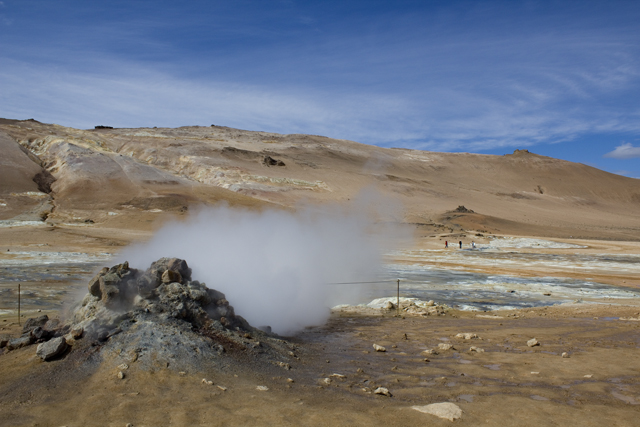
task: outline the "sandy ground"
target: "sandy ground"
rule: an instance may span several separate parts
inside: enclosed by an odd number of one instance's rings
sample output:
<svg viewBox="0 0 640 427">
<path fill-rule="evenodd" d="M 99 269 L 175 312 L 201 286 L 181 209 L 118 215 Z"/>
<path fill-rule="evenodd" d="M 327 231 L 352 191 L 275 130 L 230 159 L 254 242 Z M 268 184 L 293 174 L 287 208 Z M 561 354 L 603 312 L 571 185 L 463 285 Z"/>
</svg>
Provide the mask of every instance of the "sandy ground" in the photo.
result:
<svg viewBox="0 0 640 427">
<path fill-rule="evenodd" d="M 45 363 L 36 358 L 34 345 L 0 355 L 0 388 L 1 426 L 124 425 L 144 426 L 175 425 L 407 425 L 411 424 L 448 425 L 452 422 L 413 410 L 411 406 L 454 401 L 464 412 L 454 425 L 595 425 L 635 426 L 640 415 L 640 363 L 637 354 L 640 343 L 640 301 L 630 300 L 611 304 L 578 304 L 485 313 L 450 310 L 443 316 L 395 316 L 395 311 L 356 308 L 335 311 L 327 325 L 308 329 L 289 339 L 298 347 L 291 370 L 260 368 L 242 361 L 223 371 L 213 368 L 185 376 L 164 366 L 151 371 L 139 370 L 134 362 L 125 372 L 125 379 L 117 379 L 118 367 L 108 362 L 92 362 L 86 351 L 71 352 L 65 358 Z M 81 246 L 87 253 L 113 250 L 128 240 L 143 239 L 151 234 L 143 230 L 118 233 L 116 240 L 108 230 L 70 228 L 46 232 L 5 229 L 1 231 L 11 250 L 40 248 L 77 249 L 79 236 L 87 244 Z M 572 241 L 584 253 L 638 254 L 638 243 L 606 241 Z M 607 276 L 606 271 L 598 276 L 613 284 L 637 286 L 637 272 Z M 408 253 L 417 250 L 441 251 L 441 236 L 420 238 Z M 19 329 L 14 314 L 0 315 L 0 334 L 19 335 Z M 491 265 L 461 266 L 458 261 L 437 267 L 477 269 L 491 273 Z M 578 250 L 558 248 L 520 249 L 540 253 L 567 253 Z M 553 273 L 533 267 L 519 271 L 523 275 L 546 275 Z M 480 338 L 467 340 L 454 337 L 459 333 L 475 333 Z M 387 387 L 391 397 L 372 394 L 377 387 Z M 56 309 L 25 314 L 57 316 Z M 556 275 L 582 275 L 560 267 Z M 451 350 L 437 350 L 439 343 L 454 344 Z M 542 345 L 528 348 L 530 338 L 536 338 Z M 375 352 L 373 343 L 386 347 L 386 352 Z M 482 348 L 484 352 L 469 352 L 471 346 Z M 426 349 L 435 349 L 439 354 L 425 354 Z M 202 378 L 213 381 L 213 385 L 202 384 Z M 258 385 L 268 387 L 267 391 L 257 390 Z M 515 275 L 517 266 L 506 270 Z"/>
<path fill-rule="evenodd" d="M 425 318 L 393 317 L 392 313 L 360 315 L 336 313 L 327 325 L 305 331 L 292 339 L 300 349 L 291 370 L 260 372 L 238 366 L 226 372 L 213 371 L 183 376 L 167 367 L 150 372 L 136 370 L 135 362 L 125 372 L 125 379 L 116 378 L 117 366 L 80 363 L 73 353 L 63 359 L 46 363 L 37 361 L 32 347 L 9 353 L 0 357 L 2 426 L 119 425 L 151 426 L 162 425 L 407 425 L 417 423 L 425 425 L 451 425 L 449 421 L 415 411 L 410 407 L 438 402 L 455 402 L 464 412 L 455 425 L 591 425 L 635 426 L 640 412 L 640 363 L 636 357 L 640 342 L 640 322 L 611 319 L 607 315 L 638 317 L 640 307 L 598 307 L 590 308 L 551 308 L 502 313 L 491 319 L 460 312 Z M 439 343 L 452 343 L 454 348 L 430 356 L 422 351 L 437 348 Z M 473 332 L 480 338 L 468 340 L 454 338 L 459 332 Z M 380 386 L 388 388 L 392 397 L 374 395 L 371 391 Z M 542 345 L 530 348 L 525 342 L 535 336 Z M 386 347 L 386 352 L 373 351 L 373 343 Z M 469 352 L 471 345 L 484 349 L 483 353 Z M 213 385 L 202 384 L 202 377 L 213 381 Z M 268 391 L 259 391 L 256 386 L 267 386 Z"/>
</svg>

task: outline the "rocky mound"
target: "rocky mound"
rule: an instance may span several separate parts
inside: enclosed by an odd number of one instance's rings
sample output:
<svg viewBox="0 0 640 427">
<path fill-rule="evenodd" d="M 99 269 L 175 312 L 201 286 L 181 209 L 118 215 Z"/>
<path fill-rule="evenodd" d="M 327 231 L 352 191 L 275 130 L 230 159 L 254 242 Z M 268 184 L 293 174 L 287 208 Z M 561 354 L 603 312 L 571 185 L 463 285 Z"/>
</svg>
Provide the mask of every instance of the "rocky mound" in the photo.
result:
<svg viewBox="0 0 640 427">
<path fill-rule="evenodd" d="M 191 278 L 191 270 L 183 259 L 163 258 L 151 264 L 146 271 L 130 268 L 127 262 L 108 268 L 104 268 L 88 283 L 89 292 L 80 304 L 72 309 L 68 321 L 63 324 L 46 318 L 30 319 L 25 325 L 23 336 L 4 343 L 9 350 L 39 342 L 37 353 L 44 361 L 64 357 L 69 351 L 82 350 L 91 355 L 99 354 L 102 359 L 125 365 L 134 363 L 142 369 L 168 368 L 188 372 L 196 372 L 208 367 L 222 367 L 238 361 L 249 363 L 265 363 L 290 369 L 290 360 L 295 358 L 295 346 L 269 333 L 252 327 L 242 317 L 238 316 L 223 294 Z"/>
</svg>

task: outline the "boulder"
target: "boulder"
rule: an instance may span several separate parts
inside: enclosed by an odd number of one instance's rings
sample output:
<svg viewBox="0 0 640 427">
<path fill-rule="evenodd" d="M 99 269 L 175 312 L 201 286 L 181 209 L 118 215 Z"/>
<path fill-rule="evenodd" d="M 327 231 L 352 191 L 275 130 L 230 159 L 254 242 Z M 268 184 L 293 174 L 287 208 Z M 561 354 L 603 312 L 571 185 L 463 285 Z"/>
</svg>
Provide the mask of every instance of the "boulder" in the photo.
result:
<svg viewBox="0 0 640 427">
<path fill-rule="evenodd" d="M 28 318 L 23 327 L 23 333 L 29 332 L 35 328 L 38 327 L 44 327 L 47 322 L 49 319 L 47 315 L 45 315 L 35 318 Z"/>
<path fill-rule="evenodd" d="M 58 337 L 50 340 L 46 342 L 39 344 L 37 348 L 36 355 L 40 357 L 44 361 L 49 360 L 61 354 L 66 350 L 68 346 L 66 341 L 64 337 Z"/>
<path fill-rule="evenodd" d="M 444 343 L 440 343 L 439 345 L 438 343 L 438 348 L 445 351 L 448 350 L 455 350 L 455 349 L 452 344 Z"/>
<path fill-rule="evenodd" d="M 32 344 L 34 341 L 33 337 L 29 334 L 16 338 L 12 339 L 11 338 L 5 347 L 9 350 L 13 350 L 21 348 Z"/>
<path fill-rule="evenodd" d="M 540 345 L 539 341 L 535 338 L 533 338 L 527 341 L 527 345 L 530 347 L 538 346 Z"/>
</svg>

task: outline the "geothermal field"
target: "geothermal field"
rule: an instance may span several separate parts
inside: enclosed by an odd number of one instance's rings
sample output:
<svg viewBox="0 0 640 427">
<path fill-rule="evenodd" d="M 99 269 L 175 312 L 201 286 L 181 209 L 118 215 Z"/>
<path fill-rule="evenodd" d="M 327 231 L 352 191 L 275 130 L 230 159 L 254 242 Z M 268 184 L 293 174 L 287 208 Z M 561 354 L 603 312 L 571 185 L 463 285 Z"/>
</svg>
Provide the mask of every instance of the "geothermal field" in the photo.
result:
<svg viewBox="0 0 640 427">
<path fill-rule="evenodd" d="M 520 150 L 501 156 L 381 148 L 317 136 L 252 132 L 216 126 L 204 127 L 81 130 L 37 122 L 0 119 L 0 426 L 339 425 L 640 426 L 640 181 Z"/>
</svg>

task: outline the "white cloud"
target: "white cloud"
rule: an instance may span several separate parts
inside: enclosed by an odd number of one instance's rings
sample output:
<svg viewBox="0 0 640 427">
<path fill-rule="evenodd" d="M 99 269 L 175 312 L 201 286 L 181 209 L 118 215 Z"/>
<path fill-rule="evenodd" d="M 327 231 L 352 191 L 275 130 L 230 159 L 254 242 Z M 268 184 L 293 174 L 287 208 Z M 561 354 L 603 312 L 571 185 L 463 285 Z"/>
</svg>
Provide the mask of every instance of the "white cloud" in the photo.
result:
<svg viewBox="0 0 640 427">
<path fill-rule="evenodd" d="M 619 159 L 625 159 L 636 158 L 636 157 L 640 158 L 640 146 L 638 147 L 633 146 L 631 143 L 624 143 L 617 147 L 612 151 L 604 155 L 604 157 Z"/>
</svg>

